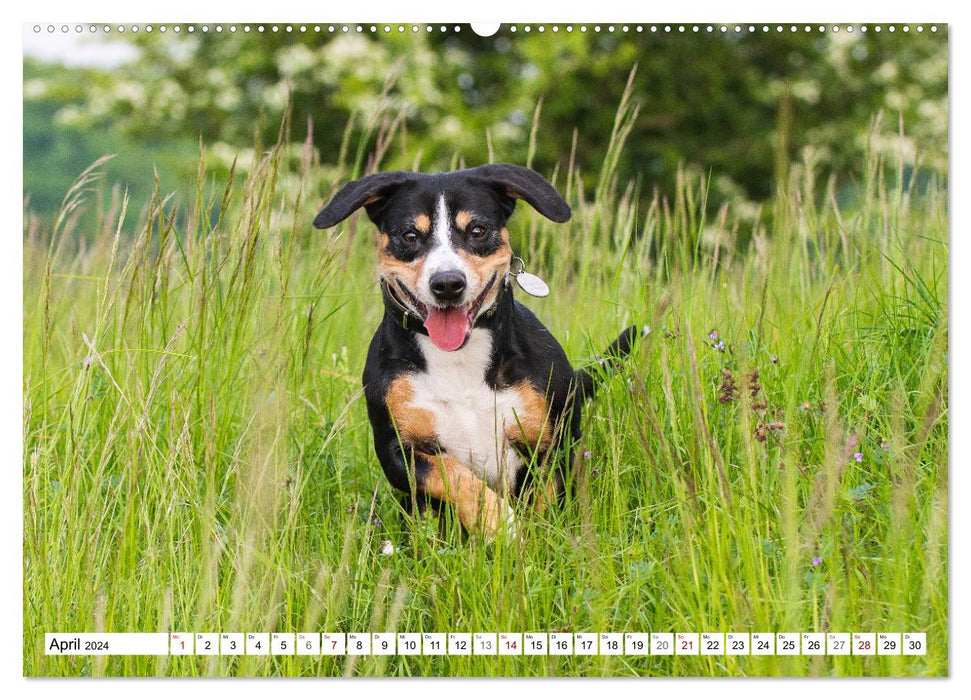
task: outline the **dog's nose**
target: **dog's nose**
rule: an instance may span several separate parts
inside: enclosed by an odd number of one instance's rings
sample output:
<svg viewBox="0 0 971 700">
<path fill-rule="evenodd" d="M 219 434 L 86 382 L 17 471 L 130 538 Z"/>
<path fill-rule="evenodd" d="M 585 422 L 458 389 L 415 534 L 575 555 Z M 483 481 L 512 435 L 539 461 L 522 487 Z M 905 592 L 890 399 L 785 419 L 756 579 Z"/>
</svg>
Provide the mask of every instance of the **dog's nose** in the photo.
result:
<svg viewBox="0 0 971 700">
<path fill-rule="evenodd" d="M 465 290 L 466 286 L 466 278 L 463 272 L 454 270 L 450 270 L 434 273 L 429 280 L 429 286 L 435 298 L 438 302 L 449 304 L 457 302 L 461 297 Z"/>
</svg>

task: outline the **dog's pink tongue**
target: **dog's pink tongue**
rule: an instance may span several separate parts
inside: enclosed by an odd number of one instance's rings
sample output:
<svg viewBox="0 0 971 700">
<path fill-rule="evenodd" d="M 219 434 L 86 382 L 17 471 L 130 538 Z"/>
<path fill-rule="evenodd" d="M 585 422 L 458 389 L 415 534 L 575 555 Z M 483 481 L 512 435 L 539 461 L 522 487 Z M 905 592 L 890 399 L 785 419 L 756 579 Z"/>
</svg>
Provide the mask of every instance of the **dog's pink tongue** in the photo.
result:
<svg viewBox="0 0 971 700">
<path fill-rule="evenodd" d="M 429 307 L 424 324 L 429 336 L 436 346 L 445 351 L 454 351 L 461 347 L 470 329 L 470 323 L 463 307 L 454 307 L 443 309 Z"/>
</svg>

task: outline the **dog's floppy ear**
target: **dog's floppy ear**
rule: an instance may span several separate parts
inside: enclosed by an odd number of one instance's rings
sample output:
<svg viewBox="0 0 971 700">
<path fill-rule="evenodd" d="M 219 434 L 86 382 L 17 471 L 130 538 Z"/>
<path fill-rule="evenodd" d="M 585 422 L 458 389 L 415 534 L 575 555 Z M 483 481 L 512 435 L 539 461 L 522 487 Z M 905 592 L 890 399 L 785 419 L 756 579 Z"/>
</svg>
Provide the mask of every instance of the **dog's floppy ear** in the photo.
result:
<svg viewBox="0 0 971 700">
<path fill-rule="evenodd" d="M 402 171 L 393 171 L 373 174 L 347 184 L 342 188 L 315 218 L 313 224 L 315 228 L 322 229 L 332 227 L 344 220 L 360 207 L 367 207 L 369 216 L 373 221 L 376 210 L 373 206 L 389 196 L 400 186 L 416 177 L 414 173 Z"/>
<path fill-rule="evenodd" d="M 483 179 L 498 189 L 503 194 L 514 199 L 522 199 L 547 218 L 558 223 L 567 222 L 571 216 L 571 210 L 568 204 L 550 184 L 538 172 L 525 167 L 507 164 L 489 164 L 469 170 L 470 175 Z"/>
</svg>

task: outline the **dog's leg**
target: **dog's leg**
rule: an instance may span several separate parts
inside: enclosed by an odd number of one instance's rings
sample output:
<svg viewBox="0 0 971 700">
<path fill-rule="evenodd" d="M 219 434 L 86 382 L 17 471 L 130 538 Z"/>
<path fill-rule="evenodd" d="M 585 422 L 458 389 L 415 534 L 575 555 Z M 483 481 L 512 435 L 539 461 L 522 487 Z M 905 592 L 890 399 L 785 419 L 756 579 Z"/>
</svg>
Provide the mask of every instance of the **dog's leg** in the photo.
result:
<svg viewBox="0 0 971 700">
<path fill-rule="evenodd" d="M 548 508 L 555 506 L 559 503 L 563 486 L 563 481 L 560 473 L 553 473 L 544 479 L 543 484 L 536 484 L 533 488 L 533 508 L 538 515 L 544 514 Z"/>
<path fill-rule="evenodd" d="M 415 453 L 416 463 L 420 460 L 425 462 L 425 470 L 416 470 L 420 490 L 426 494 L 454 506 L 463 525 L 469 532 L 481 532 L 488 535 L 495 535 L 505 526 L 508 532 L 514 527 L 514 513 L 498 494 L 468 468 L 456 459 L 422 453 Z"/>
<path fill-rule="evenodd" d="M 504 523 L 511 524 L 514 518 L 512 510 L 491 488 L 470 469 L 459 461 L 436 453 L 434 417 L 428 410 L 413 406 L 413 389 L 408 381 L 396 381 L 380 401 L 369 402 L 368 407 L 375 436 L 375 449 L 380 463 L 392 486 L 411 495 L 413 505 L 417 505 L 422 494 L 456 507 L 460 521 L 468 531 L 495 534 Z"/>
</svg>

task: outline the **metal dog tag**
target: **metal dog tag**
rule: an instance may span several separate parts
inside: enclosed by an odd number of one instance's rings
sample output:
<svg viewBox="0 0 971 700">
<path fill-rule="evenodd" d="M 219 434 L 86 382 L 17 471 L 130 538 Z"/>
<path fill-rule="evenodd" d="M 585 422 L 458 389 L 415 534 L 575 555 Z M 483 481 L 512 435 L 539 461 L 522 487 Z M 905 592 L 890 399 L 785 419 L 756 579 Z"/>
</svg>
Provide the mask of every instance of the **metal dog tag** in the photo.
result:
<svg viewBox="0 0 971 700">
<path fill-rule="evenodd" d="M 521 271 L 516 274 L 516 282 L 521 289 L 528 294 L 535 297 L 546 297 L 551 292 L 544 280 L 533 274 L 523 271 Z"/>
</svg>

